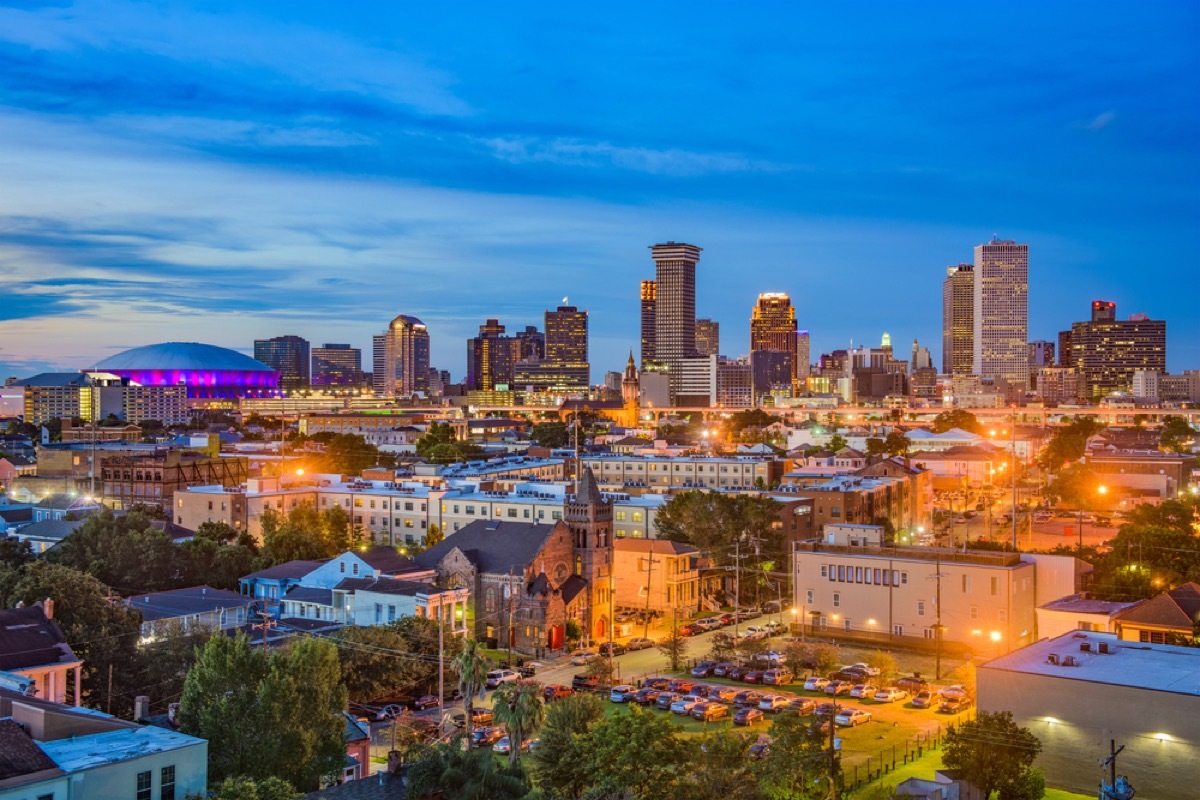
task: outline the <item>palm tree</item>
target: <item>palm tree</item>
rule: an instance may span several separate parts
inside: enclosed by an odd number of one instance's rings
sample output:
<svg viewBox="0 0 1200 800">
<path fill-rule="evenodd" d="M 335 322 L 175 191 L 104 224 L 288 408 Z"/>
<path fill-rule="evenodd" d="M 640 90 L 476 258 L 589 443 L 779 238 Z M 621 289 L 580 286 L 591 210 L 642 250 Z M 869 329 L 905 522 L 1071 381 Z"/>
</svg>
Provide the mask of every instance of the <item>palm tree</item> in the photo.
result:
<svg viewBox="0 0 1200 800">
<path fill-rule="evenodd" d="M 493 711 L 497 722 L 504 726 L 508 735 L 510 747 L 509 756 L 510 766 L 517 767 L 520 762 L 522 744 L 527 736 L 537 729 L 545 719 L 545 709 L 543 697 L 539 684 L 531 682 L 504 683 L 494 694 Z"/>
<path fill-rule="evenodd" d="M 490 663 L 489 659 L 482 653 L 478 640 L 464 637 L 461 650 L 452 658 L 451 667 L 458 674 L 459 690 L 463 698 L 466 721 L 466 735 L 469 747 L 473 728 L 473 702 L 476 695 L 482 696 Z"/>
</svg>

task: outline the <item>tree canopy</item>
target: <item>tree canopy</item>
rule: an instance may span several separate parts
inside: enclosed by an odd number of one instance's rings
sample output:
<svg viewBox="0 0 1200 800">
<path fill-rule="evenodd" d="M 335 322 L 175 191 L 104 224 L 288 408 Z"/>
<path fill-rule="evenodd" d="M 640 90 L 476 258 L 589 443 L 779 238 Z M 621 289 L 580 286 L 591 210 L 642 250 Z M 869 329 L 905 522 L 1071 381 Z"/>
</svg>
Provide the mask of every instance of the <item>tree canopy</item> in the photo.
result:
<svg viewBox="0 0 1200 800">
<path fill-rule="evenodd" d="M 338 505 L 319 511 L 311 504 L 305 503 L 291 510 L 285 516 L 272 509 L 265 510 L 261 517 L 263 540 L 262 554 L 267 563 L 273 565 L 292 560 L 315 560 L 332 557 L 360 545 L 363 540 L 363 530 L 351 524 L 349 515 Z"/>
<path fill-rule="evenodd" d="M 1056 428 L 1046 446 L 1038 457 L 1038 463 L 1044 470 L 1056 472 L 1069 462 L 1077 461 L 1085 454 L 1087 441 L 1090 437 L 1103 430 L 1103 425 L 1092 417 L 1076 416 L 1066 425 Z"/>
<path fill-rule="evenodd" d="M 937 433 L 944 433 L 952 429 L 958 429 L 970 432 L 981 433 L 982 427 L 974 414 L 962 409 L 954 409 L 939 413 L 935 418 L 933 424 L 933 430 Z"/>
<path fill-rule="evenodd" d="M 459 440 L 449 424 L 434 422 L 428 428 L 424 436 L 420 437 L 415 445 L 417 454 L 435 463 L 445 464 L 478 458 L 483 455 L 482 449 L 474 442 Z"/>
<path fill-rule="evenodd" d="M 1016 724 L 1010 712 L 990 712 L 980 711 L 975 718 L 953 727 L 946 733 L 943 760 L 948 768 L 960 771 L 961 776 L 980 789 L 983 797 L 989 797 L 996 790 L 1004 800 L 1036 800 L 1041 794 L 1029 795 L 1021 790 L 1037 785 L 1036 779 L 1031 780 L 1032 765 L 1041 749 L 1039 739 L 1027 729 Z"/>
</svg>

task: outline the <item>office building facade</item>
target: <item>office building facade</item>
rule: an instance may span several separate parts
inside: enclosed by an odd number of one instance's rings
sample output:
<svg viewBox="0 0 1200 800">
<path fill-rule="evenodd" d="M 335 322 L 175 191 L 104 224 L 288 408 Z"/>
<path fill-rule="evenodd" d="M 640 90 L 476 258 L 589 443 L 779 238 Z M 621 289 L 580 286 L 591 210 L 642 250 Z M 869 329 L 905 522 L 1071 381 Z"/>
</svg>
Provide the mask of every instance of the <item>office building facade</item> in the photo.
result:
<svg viewBox="0 0 1200 800">
<path fill-rule="evenodd" d="M 701 248 L 685 243 L 668 242 L 651 246 L 652 256 L 656 264 L 655 336 L 655 360 L 667 366 L 673 393 L 678 393 L 681 387 L 683 362 L 696 356 L 695 314 L 696 270 Z"/>
<path fill-rule="evenodd" d="M 1137 370 L 1166 373 L 1166 321 L 1150 320 L 1143 314 L 1135 314 L 1127 320 L 1116 320 L 1116 304 L 1109 301 L 1096 300 L 1092 304 L 1092 317 L 1090 321 L 1073 323 L 1071 333 L 1072 364 L 1079 376 L 1080 399 L 1098 400 L 1113 392 L 1128 392 L 1132 390 L 1133 376 Z"/>
<path fill-rule="evenodd" d="M 361 350 L 348 344 L 325 343 L 322 347 L 312 349 L 311 364 L 311 380 L 313 386 L 357 386 L 363 381 Z"/>
<path fill-rule="evenodd" d="M 946 267 L 946 277 L 943 282 L 943 344 L 942 373 L 949 375 L 971 375 L 974 367 L 974 266 L 967 263 Z"/>
<path fill-rule="evenodd" d="M 783 352 L 789 354 L 792 367 L 791 381 L 795 389 L 798 382 L 807 378 L 807 374 L 800 375 L 799 336 L 795 312 L 787 293 L 761 293 L 752 312 L 750 324 L 750 352 L 761 351 Z"/>
<path fill-rule="evenodd" d="M 641 369 L 645 369 L 648 363 L 654 362 L 656 358 L 656 306 L 657 286 L 655 280 L 642 280 L 640 284 L 640 343 Z"/>
<path fill-rule="evenodd" d="M 408 396 L 418 392 L 428 392 L 430 361 L 430 340 L 426 325 L 416 317 L 409 315 L 400 315 L 392 320 L 384 334 L 373 339 L 376 349 L 374 361 L 376 372 L 374 378 L 377 393 L 393 397 Z"/>
<path fill-rule="evenodd" d="M 975 247 L 973 307 L 973 373 L 986 378 L 998 378 L 1019 386 L 1027 386 L 1029 375 L 1028 352 L 1028 245 L 1009 240 L 994 239 Z"/>
<path fill-rule="evenodd" d="M 279 387 L 285 391 L 291 391 L 309 386 L 311 382 L 310 375 L 310 343 L 301 337 L 289 335 L 254 341 L 254 359 L 265 364 L 279 373 Z"/>
<path fill-rule="evenodd" d="M 695 324 L 697 353 L 702 356 L 719 355 L 720 347 L 719 322 L 709 319 L 697 319 Z"/>
<path fill-rule="evenodd" d="M 467 387 L 472 390 L 483 391 L 495 391 L 501 387 L 508 387 L 514 382 L 515 366 L 519 360 L 521 340 L 505 335 L 505 326 L 499 323 L 497 319 L 488 319 L 479 329 L 479 335 L 469 340 L 467 356 L 468 366 Z"/>
</svg>

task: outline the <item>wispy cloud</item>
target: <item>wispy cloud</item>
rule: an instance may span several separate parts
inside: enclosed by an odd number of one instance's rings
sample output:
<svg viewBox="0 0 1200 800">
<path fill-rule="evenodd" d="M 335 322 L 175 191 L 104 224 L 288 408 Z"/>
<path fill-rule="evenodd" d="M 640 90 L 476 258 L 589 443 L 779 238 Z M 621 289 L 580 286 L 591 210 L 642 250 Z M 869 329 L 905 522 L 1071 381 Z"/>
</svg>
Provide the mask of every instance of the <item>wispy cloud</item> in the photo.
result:
<svg viewBox="0 0 1200 800">
<path fill-rule="evenodd" d="M 751 158 L 735 153 L 705 153 L 676 148 L 657 149 L 643 146 L 621 146 L 606 142 L 590 142 L 576 139 L 560 138 L 545 139 L 526 136 L 504 136 L 475 139 L 499 159 L 516 164 L 539 162 L 596 168 L 616 168 L 657 175 L 680 176 L 694 176 L 721 173 L 760 172 L 787 172 L 796 167 Z"/>
<path fill-rule="evenodd" d="M 1084 126 L 1091 131 L 1097 131 L 1109 126 L 1116 118 L 1116 111 L 1108 110 L 1098 114 Z"/>
</svg>

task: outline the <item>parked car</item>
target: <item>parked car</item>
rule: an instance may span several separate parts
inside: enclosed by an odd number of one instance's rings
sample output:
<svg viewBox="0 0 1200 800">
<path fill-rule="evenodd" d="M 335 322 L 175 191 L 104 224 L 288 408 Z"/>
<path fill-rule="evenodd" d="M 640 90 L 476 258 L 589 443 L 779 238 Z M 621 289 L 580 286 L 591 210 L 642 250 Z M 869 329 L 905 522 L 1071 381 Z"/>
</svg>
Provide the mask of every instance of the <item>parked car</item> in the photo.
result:
<svg viewBox="0 0 1200 800">
<path fill-rule="evenodd" d="M 897 687 L 887 687 L 877 691 L 874 695 L 873 699 L 878 702 L 885 703 L 889 703 L 904 699 L 908 697 L 908 692 Z"/>
<path fill-rule="evenodd" d="M 770 685 L 783 685 L 792 683 L 795 678 L 794 674 L 789 670 L 782 668 L 768 670 L 763 673 L 763 678 L 762 683 Z"/>
<path fill-rule="evenodd" d="M 573 677 L 572 684 L 573 691 L 596 691 L 599 687 L 599 679 L 595 676 L 583 674 L 578 674 Z"/>
<path fill-rule="evenodd" d="M 713 661 L 703 661 L 696 665 L 691 671 L 691 676 L 699 678 L 704 678 L 713 675 L 717 663 Z"/>
<path fill-rule="evenodd" d="M 706 722 L 722 719 L 729 715 L 729 707 L 723 703 L 717 702 L 708 702 L 696 705 L 692 712 L 693 718 Z"/>
<path fill-rule="evenodd" d="M 611 649 L 613 657 L 623 655 L 628 649 L 622 644 L 615 642 L 610 643 L 604 642 L 598 649 L 599 656 L 608 657 L 610 649 Z"/>
<path fill-rule="evenodd" d="M 822 703 L 817 705 L 813 712 L 814 716 L 821 718 L 833 718 L 843 707 L 835 703 Z"/>
<path fill-rule="evenodd" d="M 781 622 L 775 621 L 771 621 L 764 623 L 763 627 L 767 629 L 770 635 L 775 636 L 787 632 L 787 626 Z"/>
<path fill-rule="evenodd" d="M 934 693 L 928 689 L 921 689 L 913 698 L 911 703 L 914 708 L 930 708 L 937 702 Z"/>
<path fill-rule="evenodd" d="M 944 698 L 950 698 L 963 699 L 969 697 L 969 693 L 966 688 L 961 685 L 951 685 L 939 690 L 938 694 Z"/>
<path fill-rule="evenodd" d="M 655 677 L 643 681 L 643 687 L 652 688 L 662 690 L 666 690 L 671 682 L 670 678 L 660 677 Z"/>
<path fill-rule="evenodd" d="M 749 707 L 739 708 L 734 714 L 733 719 L 733 724 L 746 726 L 763 721 L 764 715 L 762 711 L 757 708 Z"/>
<path fill-rule="evenodd" d="M 965 697 L 950 697 L 943 700 L 938 707 L 938 711 L 942 713 L 956 714 L 970 707 L 971 703 L 969 699 Z"/>
<path fill-rule="evenodd" d="M 678 631 L 681 636 L 692 636 L 704 632 L 705 629 L 695 624 L 686 624 L 679 627 Z"/>
<path fill-rule="evenodd" d="M 848 682 L 854 685 L 865 682 L 870 676 L 864 671 L 855 667 L 845 667 L 829 675 L 830 680 L 835 680 Z"/>
<path fill-rule="evenodd" d="M 493 721 L 493 714 L 491 710 L 486 708 L 472 707 L 472 726 L 490 726 Z"/>
<path fill-rule="evenodd" d="M 580 648 L 571 653 L 570 664 L 577 666 L 583 666 L 596 659 L 599 658 L 599 653 L 595 650 Z"/>
<path fill-rule="evenodd" d="M 636 691 L 632 685 L 622 684 L 613 687 L 610 691 L 610 701 L 614 703 L 625 703 L 633 699 Z"/>
<path fill-rule="evenodd" d="M 726 677 L 733 680 L 742 680 L 745 674 L 751 670 L 748 666 L 739 665 L 731 668 L 726 672 Z"/>
<path fill-rule="evenodd" d="M 752 670 L 745 673 L 742 678 L 742 681 L 748 683 L 761 683 L 764 673 L 760 670 Z"/>
<path fill-rule="evenodd" d="M 719 617 L 708 617 L 695 621 L 693 624 L 701 628 L 706 631 L 715 630 L 725 625 Z"/>
<path fill-rule="evenodd" d="M 431 694 L 427 694 L 419 697 L 413 701 L 413 709 L 419 711 L 437 707 L 439 704 L 439 698 Z"/>
<path fill-rule="evenodd" d="M 724 686 L 712 686 L 707 696 L 711 700 L 727 703 L 732 703 L 740 691 L 735 688 Z"/>
<path fill-rule="evenodd" d="M 740 706 L 752 706 L 756 707 L 763 696 L 761 692 L 750 690 L 745 690 L 738 693 L 733 700 L 734 704 Z"/>
<path fill-rule="evenodd" d="M 648 706 L 654 703 L 662 692 L 661 690 L 647 687 L 644 687 L 636 693 L 633 699 L 637 704 L 644 706 Z"/>
<path fill-rule="evenodd" d="M 503 729 L 499 727 L 486 726 L 473 730 L 472 735 L 472 746 L 479 748 L 491 746 L 498 742 L 505 735 Z"/>
<path fill-rule="evenodd" d="M 512 748 L 509 736 L 503 736 L 493 747 L 493 751 L 502 754 L 508 754 Z M 521 743 L 521 751 L 528 752 L 531 748 L 531 740 L 526 740 Z"/>
<path fill-rule="evenodd" d="M 690 687 L 687 693 L 688 696 L 699 699 L 706 699 L 711 688 L 709 685 L 697 683 Z"/>
<path fill-rule="evenodd" d="M 543 666 L 540 662 L 532 661 L 523 664 L 519 662 L 516 670 L 519 676 L 526 679 L 533 678 L 536 674 L 539 667 Z"/>
<path fill-rule="evenodd" d="M 719 677 L 727 677 L 730 670 L 737 666 L 732 662 L 719 662 L 714 666 L 712 674 Z"/>
<path fill-rule="evenodd" d="M 677 693 L 663 691 L 655 701 L 655 707 L 661 710 L 669 710 L 674 702 L 684 697 Z"/>
<path fill-rule="evenodd" d="M 668 685 L 668 689 L 673 692 L 683 693 L 687 693 L 696 682 L 686 679 L 673 679 Z"/>
<path fill-rule="evenodd" d="M 785 710 L 800 716 L 805 716 L 813 713 L 817 706 L 816 701 L 811 698 L 795 698 L 790 700 Z"/>
<path fill-rule="evenodd" d="M 629 640 L 625 646 L 628 651 L 636 651 L 650 648 L 654 646 L 654 642 L 648 638 L 642 637 L 634 637 Z"/>
<path fill-rule="evenodd" d="M 504 683 L 511 682 L 516 682 L 520 677 L 516 671 L 508 669 L 491 670 L 486 674 L 485 685 L 488 688 L 496 688 Z"/>
<path fill-rule="evenodd" d="M 397 703 L 389 703 L 381 706 L 376 714 L 376 720 L 387 720 L 392 719 L 402 714 L 405 710 L 404 705 Z"/>
<path fill-rule="evenodd" d="M 770 742 L 760 741 L 752 744 L 747 753 L 747 757 L 752 760 L 760 760 L 766 756 L 769 752 Z"/>
<path fill-rule="evenodd" d="M 721 620 L 723 626 L 727 626 L 733 624 L 736 618 L 735 614 L 730 612 L 721 614 L 718 618 Z"/>
<path fill-rule="evenodd" d="M 568 696 L 574 692 L 573 688 L 559 684 L 552 684 L 544 687 L 543 693 L 544 697 L 547 702 L 553 701 Z"/>
<path fill-rule="evenodd" d="M 837 696 L 838 695 L 848 693 L 853 689 L 854 684 L 847 681 L 835 680 L 837 681 L 830 681 L 824 690 L 826 694 Z"/>
<path fill-rule="evenodd" d="M 878 691 L 879 687 L 869 683 L 862 683 L 854 686 L 848 694 L 852 697 L 862 699 L 872 697 Z"/>
<path fill-rule="evenodd" d="M 870 666 L 864 662 L 859 662 L 850 666 L 848 669 L 857 670 L 862 672 L 874 678 L 880 674 L 880 669 Z"/>
<path fill-rule="evenodd" d="M 872 718 L 872 713 L 863 709 L 847 709 L 840 712 L 834 719 L 835 724 L 845 727 L 855 727 L 864 723 L 870 722 Z"/>
<path fill-rule="evenodd" d="M 681 697 L 670 704 L 670 710 L 673 714 L 682 715 L 689 715 L 699 701 L 695 698 L 689 697 Z"/>
<path fill-rule="evenodd" d="M 775 651 L 769 651 L 755 656 L 755 661 L 770 666 L 780 666 L 786 664 L 788 660 L 786 654 Z"/>
<path fill-rule="evenodd" d="M 919 692 L 928 687 L 929 683 L 918 675 L 903 677 L 896 681 L 896 686 L 912 693 Z"/>
<path fill-rule="evenodd" d="M 788 698 L 780 695 L 766 695 L 759 701 L 759 709 L 765 711 L 774 713 L 780 711 L 788 705 Z"/>
<path fill-rule="evenodd" d="M 746 642 L 762 640 L 768 638 L 768 632 L 760 626 L 749 626 L 741 632 L 740 635 L 741 640 Z"/>
<path fill-rule="evenodd" d="M 808 691 L 824 691 L 830 682 L 830 679 L 814 676 L 806 679 L 803 685 L 803 688 Z"/>
</svg>

